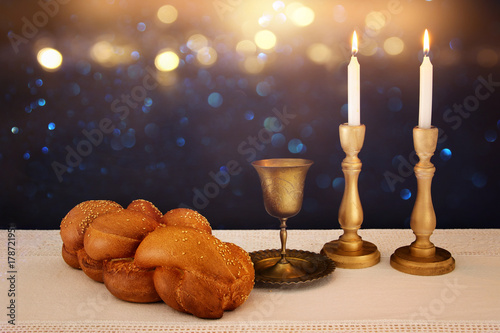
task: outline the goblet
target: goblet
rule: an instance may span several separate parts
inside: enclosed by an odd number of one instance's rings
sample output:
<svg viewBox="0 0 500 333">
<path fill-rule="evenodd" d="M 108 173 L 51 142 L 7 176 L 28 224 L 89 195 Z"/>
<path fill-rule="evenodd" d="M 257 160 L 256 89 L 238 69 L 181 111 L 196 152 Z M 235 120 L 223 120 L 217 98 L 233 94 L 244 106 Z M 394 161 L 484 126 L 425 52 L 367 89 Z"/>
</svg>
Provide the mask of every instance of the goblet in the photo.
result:
<svg viewBox="0 0 500 333">
<path fill-rule="evenodd" d="M 311 260 L 314 254 L 303 251 L 286 249 L 287 233 L 287 220 L 298 214 L 301 209 L 303 198 L 303 191 L 306 175 L 313 162 L 305 159 L 291 158 L 278 158 L 255 161 L 251 164 L 256 170 L 260 178 L 265 208 L 268 214 L 279 219 L 280 223 L 280 229 L 281 251 L 277 257 L 275 251 L 268 250 L 253 256 L 256 273 L 256 280 L 262 279 L 271 282 L 303 281 L 311 278 L 311 273 L 316 277 L 322 277 L 317 274 L 318 266 L 324 267 L 320 273 L 324 273 L 328 267 L 332 272 L 332 265 L 318 265 L 317 259 Z"/>
</svg>

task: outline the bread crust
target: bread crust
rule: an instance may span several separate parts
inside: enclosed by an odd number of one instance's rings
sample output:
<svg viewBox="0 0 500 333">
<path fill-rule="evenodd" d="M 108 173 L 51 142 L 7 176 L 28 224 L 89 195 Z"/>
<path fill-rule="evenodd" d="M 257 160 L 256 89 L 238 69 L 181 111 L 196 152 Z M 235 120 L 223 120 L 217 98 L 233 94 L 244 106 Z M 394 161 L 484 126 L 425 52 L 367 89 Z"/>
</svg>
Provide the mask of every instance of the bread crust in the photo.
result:
<svg viewBox="0 0 500 333">
<path fill-rule="evenodd" d="M 153 276 L 155 272 L 154 268 L 143 269 L 136 266 L 132 258 L 126 258 L 122 259 L 104 260 L 103 271 L 103 280 L 106 287 L 113 296 L 125 301 L 139 303 L 149 303 L 162 301 L 156 290 L 154 285 Z"/>
<path fill-rule="evenodd" d="M 163 215 L 159 209 L 152 203 L 149 201 L 142 199 L 139 199 L 132 201 L 127 207 L 128 210 L 133 210 L 138 211 L 150 217 L 159 222 L 162 219 Z"/>
<path fill-rule="evenodd" d="M 175 208 L 165 213 L 161 220 L 161 223 L 167 226 L 171 226 L 190 227 L 207 233 L 212 235 L 212 230 L 210 224 L 206 218 L 201 214 L 197 211 L 185 208 Z"/>
<path fill-rule="evenodd" d="M 106 200 L 89 200 L 81 203 L 72 208 L 62 220 L 60 227 L 60 232 L 61 238 L 65 247 L 65 251 L 69 254 L 76 255 L 78 250 L 84 247 L 84 234 L 90 224 L 98 217 L 105 214 L 118 211 L 123 210 L 123 207 L 114 201 Z"/>
<path fill-rule="evenodd" d="M 95 281 L 102 283 L 103 281 L 103 263 L 104 262 L 92 259 L 86 252 L 83 248 L 79 250 L 78 249 L 77 254 L 79 264 L 83 272 L 89 277 Z"/>
<path fill-rule="evenodd" d="M 154 278 L 156 290 L 164 302 L 177 310 L 190 313 L 201 318 L 220 318 L 225 310 L 232 310 L 244 303 L 253 288 L 254 282 L 254 271 L 252 262 L 247 252 L 234 244 L 222 242 L 217 238 L 202 231 L 191 228 L 172 226 L 158 228 L 147 236 L 141 243 L 136 251 L 135 260 L 136 265 L 140 267 L 156 267 Z"/>
<path fill-rule="evenodd" d="M 133 257 L 136 249 L 144 237 L 160 225 L 157 221 L 137 211 L 125 209 L 120 211 L 100 216 L 87 228 L 84 239 L 84 247 L 89 256 L 96 260 L 107 260 L 111 259 Z"/>
</svg>

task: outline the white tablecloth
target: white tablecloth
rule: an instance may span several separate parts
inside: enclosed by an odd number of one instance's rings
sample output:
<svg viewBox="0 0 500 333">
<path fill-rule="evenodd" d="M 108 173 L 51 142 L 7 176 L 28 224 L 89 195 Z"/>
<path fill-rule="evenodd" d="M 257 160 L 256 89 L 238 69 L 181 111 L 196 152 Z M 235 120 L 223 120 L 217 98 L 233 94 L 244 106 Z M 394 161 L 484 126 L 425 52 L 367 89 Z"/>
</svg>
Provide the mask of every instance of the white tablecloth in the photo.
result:
<svg viewBox="0 0 500 333">
<path fill-rule="evenodd" d="M 337 269 L 328 277 L 312 283 L 289 287 L 269 288 L 254 288 L 247 302 L 232 312 L 227 312 L 219 320 L 203 320 L 190 315 L 177 312 L 163 303 L 147 304 L 128 303 L 114 298 L 102 284 L 92 281 L 79 270 L 72 269 L 63 262 L 60 252 L 62 243 L 57 230 L 45 231 L 16 231 L 15 297 L 7 296 L 10 289 L 6 230 L 1 230 L 0 309 L 0 331 L 17 332 L 194 332 L 272 331 L 293 332 L 368 332 L 500 332 L 500 229 L 436 230 L 431 239 L 437 246 L 450 250 L 456 261 L 456 269 L 447 275 L 428 277 L 408 275 L 395 270 L 389 265 L 389 257 L 397 247 L 410 244 L 415 238 L 410 230 L 360 230 L 359 234 L 365 239 L 376 244 L 381 252 L 381 262 L 375 266 L 360 270 Z M 213 233 L 223 241 L 230 241 L 250 251 L 279 247 L 279 230 L 218 230 Z M 325 242 L 338 238 L 342 230 L 288 230 L 288 248 L 319 252 Z M 16 305 L 16 325 L 8 324 L 8 307 L 13 297 Z"/>
</svg>

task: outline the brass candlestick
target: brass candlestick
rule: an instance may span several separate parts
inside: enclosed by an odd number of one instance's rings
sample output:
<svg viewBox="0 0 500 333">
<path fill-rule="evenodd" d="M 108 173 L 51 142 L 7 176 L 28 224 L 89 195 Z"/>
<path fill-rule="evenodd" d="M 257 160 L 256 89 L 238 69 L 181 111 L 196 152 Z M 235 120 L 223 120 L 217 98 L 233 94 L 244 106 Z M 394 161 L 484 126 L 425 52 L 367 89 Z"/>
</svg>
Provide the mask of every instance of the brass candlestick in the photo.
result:
<svg viewBox="0 0 500 333">
<path fill-rule="evenodd" d="M 339 128 L 341 146 L 346 154 L 346 156 L 342 163 L 342 168 L 345 178 L 345 186 L 344 193 L 339 210 L 339 215 L 338 220 L 344 232 L 337 240 L 326 243 L 320 253 L 332 259 L 338 267 L 345 268 L 364 268 L 372 266 L 376 264 L 380 261 L 380 253 L 374 244 L 361 239 L 357 232 L 363 221 L 363 212 L 358 191 L 358 179 L 361 169 L 362 163 L 357 156 L 363 145 L 365 133 L 365 125 L 353 126 L 349 126 L 343 123 Z"/>
<path fill-rule="evenodd" d="M 392 267 L 402 272 L 410 274 L 428 276 L 445 274 L 453 271 L 455 264 L 455 260 L 447 250 L 437 247 L 430 241 L 430 237 L 435 229 L 436 225 L 436 218 L 432 202 L 431 191 L 431 184 L 435 169 L 434 165 L 430 161 L 436 148 L 438 137 L 438 129 L 434 127 L 427 129 L 416 127 L 413 130 L 413 135 L 415 150 L 420 159 L 414 168 L 414 172 L 417 179 L 417 195 L 414 207 L 411 216 L 410 225 L 417 239 L 411 245 L 398 248 L 390 258 L 390 262 Z"/>
</svg>

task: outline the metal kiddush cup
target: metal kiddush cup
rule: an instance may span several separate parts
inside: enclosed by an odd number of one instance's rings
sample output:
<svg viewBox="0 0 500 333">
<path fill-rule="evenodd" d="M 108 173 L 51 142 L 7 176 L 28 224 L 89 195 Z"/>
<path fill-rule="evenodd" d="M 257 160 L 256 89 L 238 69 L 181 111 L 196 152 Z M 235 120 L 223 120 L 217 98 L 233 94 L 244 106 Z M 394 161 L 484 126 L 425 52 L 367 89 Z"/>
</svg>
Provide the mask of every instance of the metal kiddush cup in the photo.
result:
<svg viewBox="0 0 500 333">
<path fill-rule="evenodd" d="M 291 263 L 287 256 L 286 244 L 287 236 L 286 223 L 289 218 L 294 216 L 300 212 L 302 204 L 304 184 L 307 172 L 313 162 L 309 160 L 290 158 L 278 158 L 256 161 L 252 163 L 260 178 L 265 208 L 268 214 L 279 219 L 280 221 L 281 259 L 272 266 L 266 267 L 263 271 L 255 273 L 269 277 L 287 279 L 301 276 L 306 274 L 303 268 L 295 263 Z"/>
</svg>

